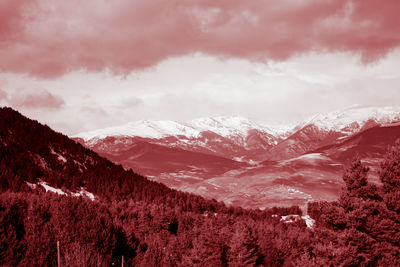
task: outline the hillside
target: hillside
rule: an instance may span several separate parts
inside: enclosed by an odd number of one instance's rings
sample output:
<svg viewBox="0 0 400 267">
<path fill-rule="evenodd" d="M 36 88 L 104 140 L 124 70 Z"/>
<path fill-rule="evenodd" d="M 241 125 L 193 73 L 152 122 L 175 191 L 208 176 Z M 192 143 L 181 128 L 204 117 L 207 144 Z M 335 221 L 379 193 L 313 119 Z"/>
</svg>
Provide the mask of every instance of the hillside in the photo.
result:
<svg viewBox="0 0 400 267">
<path fill-rule="evenodd" d="M 86 148 L 62 134 L 55 132 L 48 127 L 25 117 L 10 108 L 0 108 L 0 160 L 1 182 L 0 187 L 1 191 L 11 190 L 16 192 L 30 190 L 27 183 L 34 184 L 44 182 L 56 188 L 64 188 L 73 192 L 78 191 L 82 188 L 102 199 L 113 200 L 131 199 L 138 201 L 161 203 L 173 206 L 182 203 L 181 208 L 188 209 L 189 198 L 198 203 L 200 210 L 209 210 L 212 205 L 213 211 L 217 205 L 224 206 L 215 202 L 208 202 L 201 198 L 172 190 L 162 184 L 151 181 L 131 170 L 125 170 L 121 165 L 117 165 Z"/>
<path fill-rule="evenodd" d="M 390 146 L 400 137 L 400 125 L 396 124 L 387 124 L 387 125 L 370 128 L 347 139 L 340 143 L 318 148 L 315 152 L 321 152 L 341 162 L 347 162 L 357 155 L 362 158 L 379 158 L 387 149 Z"/>
</svg>

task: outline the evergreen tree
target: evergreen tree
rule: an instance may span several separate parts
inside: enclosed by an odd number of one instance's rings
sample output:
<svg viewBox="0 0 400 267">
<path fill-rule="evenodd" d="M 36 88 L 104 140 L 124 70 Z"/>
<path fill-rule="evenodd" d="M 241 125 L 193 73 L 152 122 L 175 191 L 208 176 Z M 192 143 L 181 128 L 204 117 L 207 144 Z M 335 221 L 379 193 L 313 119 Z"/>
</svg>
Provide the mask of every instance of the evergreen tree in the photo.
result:
<svg viewBox="0 0 400 267">
<path fill-rule="evenodd" d="M 255 266 L 257 258 L 257 249 L 255 240 L 252 235 L 250 228 L 245 223 L 241 222 L 234 225 L 234 233 L 229 244 L 228 259 L 229 266 L 239 267 L 240 266 Z"/>
<path fill-rule="evenodd" d="M 225 265 L 223 261 L 224 257 L 224 248 L 223 243 L 219 240 L 217 230 L 213 228 L 212 222 L 206 222 L 200 229 L 199 235 L 193 240 L 193 245 L 191 249 L 188 254 L 183 257 L 183 266 L 205 266 L 203 267 L 212 266 L 216 266 L 216 267 Z"/>
<path fill-rule="evenodd" d="M 384 186 L 385 192 L 391 192 L 400 190 L 400 138 L 393 147 L 389 149 L 388 153 L 386 155 L 384 160 L 381 165 L 380 179 Z"/>
<path fill-rule="evenodd" d="M 395 146 L 390 149 L 386 155 L 384 160 L 381 165 L 381 170 L 379 174 L 380 175 L 380 179 L 383 184 L 384 192 L 384 196 L 385 203 L 389 209 L 396 212 L 400 215 L 400 139 L 396 141 Z"/>
<path fill-rule="evenodd" d="M 367 179 L 367 175 L 369 170 L 370 169 L 362 165 L 360 158 L 355 158 L 352 163 L 350 167 L 346 170 L 344 176 L 343 174 L 343 179 L 346 185 L 346 188 L 348 192 L 353 192 L 361 188 L 366 186 L 368 182 Z"/>
</svg>

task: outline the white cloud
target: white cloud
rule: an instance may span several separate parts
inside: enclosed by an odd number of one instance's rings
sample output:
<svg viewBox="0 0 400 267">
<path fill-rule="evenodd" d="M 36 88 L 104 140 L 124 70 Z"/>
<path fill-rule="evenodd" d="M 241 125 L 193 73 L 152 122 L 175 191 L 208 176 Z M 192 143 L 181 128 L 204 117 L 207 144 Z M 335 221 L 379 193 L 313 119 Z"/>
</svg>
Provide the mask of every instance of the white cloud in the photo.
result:
<svg viewBox="0 0 400 267">
<path fill-rule="evenodd" d="M 400 61 L 400 51 L 395 51 L 385 59 L 367 66 L 360 63 L 358 57 L 350 54 L 313 54 L 303 55 L 284 62 L 269 62 L 265 64 L 255 63 L 244 60 L 221 60 L 200 54 L 178 58 L 173 58 L 163 62 L 150 70 L 134 73 L 126 77 L 116 76 L 105 73 L 74 72 L 53 80 L 38 79 L 16 74 L 2 74 L 0 78 L 5 81 L 2 90 L 7 95 L 15 95 L 19 88 L 45 88 L 49 93 L 62 97 L 65 103 L 62 109 L 50 113 L 37 110 L 26 114 L 68 134 L 120 124 L 141 119 L 170 119 L 183 121 L 199 117 L 225 115 L 242 115 L 259 122 L 272 123 L 291 122 L 302 119 L 316 113 L 347 107 L 355 104 L 368 105 L 398 105 L 400 77 L 396 67 Z"/>
</svg>

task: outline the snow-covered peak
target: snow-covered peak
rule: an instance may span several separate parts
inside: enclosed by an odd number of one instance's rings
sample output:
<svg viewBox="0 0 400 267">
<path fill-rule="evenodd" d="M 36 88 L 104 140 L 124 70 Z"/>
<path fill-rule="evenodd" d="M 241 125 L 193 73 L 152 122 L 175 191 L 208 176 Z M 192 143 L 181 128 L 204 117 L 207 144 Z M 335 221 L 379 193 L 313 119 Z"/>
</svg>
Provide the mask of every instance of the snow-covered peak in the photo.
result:
<svg viewBox="0 0 400 267">
<path fill-rule="evenodd" d="M 222 116 L 220 117 L 212 117 L 200 118 L 184 123 L 187 125 L 202 132 L 205 131 L 210 131 L 218 134 L 225 137 L 234 136 L 238 135 L 245 136 L 247 135 L 249 130 L 253 130 L 254 129 L 269 132 L 268 128 L 253 122 L 246 118 L 242 117 L 228 117 Z"/>
<path fill-rule="evenodd" d="M 75 136 L 82 138 L 86 141 L 95 138 L 101 139 L 110 136 L 135 136 L 147 138 L 161 138 L 169 136 L 176 136 L 180 135 L 188 137 L 196 137 L 201 133 L 197 130 L 192 128 L 174 121 L 167 120 L 161 121 L 155 121 L 141 120 L 139 121 L 131 122 L 121 126 L 111 127 L 88 132 L 80 133 Z"/>
<path fill-rule="evenodd" d="M 317 115 L 306 121 L 301 126 L 313 125 L 323 130 L 333 130 L 351 133 L 360 129 L 369 121 L 373 121 L 379 124 L 384 124 L 394 122 L 400 120 L 400 107 L 355 107 L 346 109 L 332 112 L 324 114 Z"/>
<path fill-rule="evenodd" d="M 296 125 L 290 125 L 292 124 L 283 125 L 285 124 L 280 125 L 274 124 L 275 125 L 262 126 L 265 127 L 270 134 L 278 138 L 283 139 L 287 138 L 289 136 L 294 132 Z"/>
</svg>

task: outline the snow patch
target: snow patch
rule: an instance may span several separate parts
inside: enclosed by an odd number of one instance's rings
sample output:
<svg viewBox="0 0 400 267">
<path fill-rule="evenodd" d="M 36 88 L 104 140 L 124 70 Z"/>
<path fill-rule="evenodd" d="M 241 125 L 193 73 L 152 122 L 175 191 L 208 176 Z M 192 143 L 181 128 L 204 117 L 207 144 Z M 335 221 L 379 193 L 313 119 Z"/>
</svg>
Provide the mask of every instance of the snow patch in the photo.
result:
<svg viewBox="0 0 400 267">
<path fill-rule="evenodd" d="M 297 222 L 301 220 L 304 220 L 307 226 L 307 228 L 313 228 L 314 224 L 315 224 L 315 220 L 310 217 L 309 215 L 305 215 L 301 216 L 296 214 L 292 214 L 292 215 L 281 216 L 280 222 L 281 221 L 285 223 L 292 223 Z"/>
<path fill-rule="evenodd" d="M 72 193 L 70 194 L 76 197 L 87 197 L 93 201 L 95 200 L 95 198 L 94 194 L 91 193 L 87 191 L 83 188 L 80 188 L 82 189 L 78 192 L 76 193 Z"/>
<path fill-rule="evenodd" d="M 301 217 L 305 222 L 308 228 L 313 228 L 314 224 L 315 224 L 315 220 L 313 219 L 308 215 L 303 215 L 305 216 L 301 216 Z"/>
<path fill-rule="evenodd" d="M 51 154 L 56 155 L 58 158 L 58 160 L 64 163 L 68 162 L 67 161 L 67 159 L 62 155 L 56 152 L 55 152 L 53 148 L 49 148 L 51 149 Z"/>
<path fill-rule="evenodd" d="M 329 162 L 333 161 L 329 158 L 325 156 L 320 153 L 310 153 L 308 154 L 302 155 L 297 157 L 286 160 L 282 160 L 280 163 L 281 165 L 286 164 L 290 162 L 297 161 L 304 161 L 311 164 L 316 164 L 318 160 L 319 161 L 325 161 Z"/>
<path fill-rule="evenodd" d="M 40 185 L 47 191 L 45 192 L 50 192 L 55 193 L 61 195 L 66 195 L 68 194 L 63 191 L 63 190 L 55 188 L 50 186 L 45 182 L 39 182 L 39 186 Z"/>
<path fill-rule="evenodd" d="M 56 194 L 68 196 L 69 195 L 76 197 L 86 197 L 93 201 L 95 200 L 95 198 L 94 194 L 87 191 L 83 188 L 81 187 L 80 191 L 79 192 L 75 192 L 67 193 L 60 189 L 55 188 L 49 185 L 45 182 L 39 182 L 38 184 L 42 186 L 45 190 L 47 192 L 51 192 Z M 34 189 L 36 188 L 36 185 L 35 184 L 31 184 L 27 182 L 28 186 L 29 186 Z"/>
<path fill-rule="evenodd" d="M 207 213 L 203 213 L 204 218 L 205 217 L 209 217 L 207 216 L 212 215 L 215 217 L 219 214 L 218 213 L 212 212 L 205 212 Z"/>
</svg>

